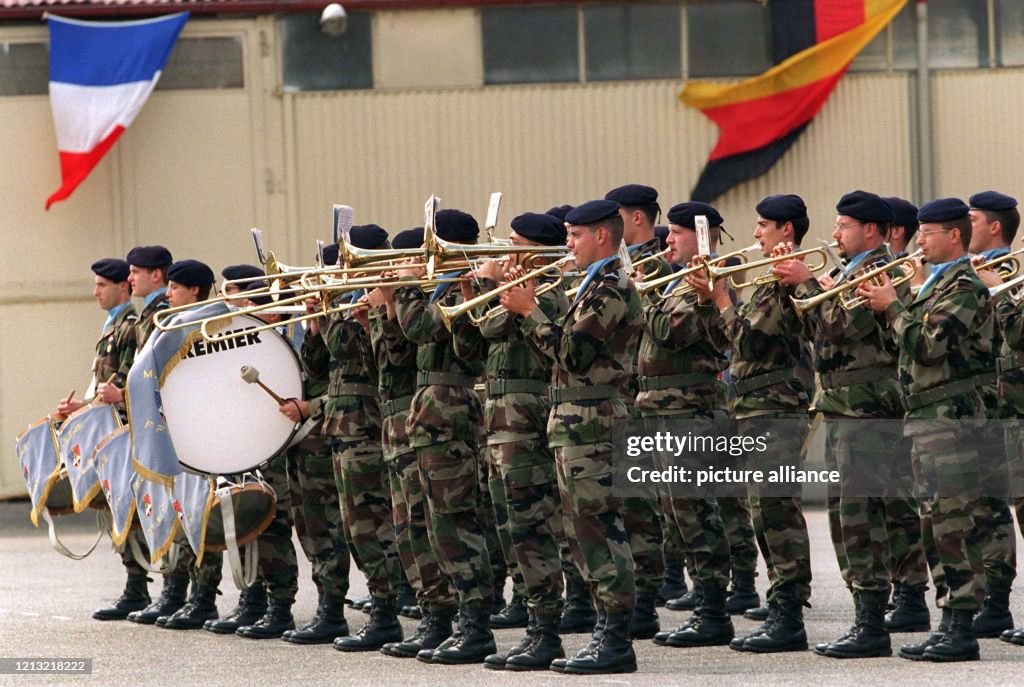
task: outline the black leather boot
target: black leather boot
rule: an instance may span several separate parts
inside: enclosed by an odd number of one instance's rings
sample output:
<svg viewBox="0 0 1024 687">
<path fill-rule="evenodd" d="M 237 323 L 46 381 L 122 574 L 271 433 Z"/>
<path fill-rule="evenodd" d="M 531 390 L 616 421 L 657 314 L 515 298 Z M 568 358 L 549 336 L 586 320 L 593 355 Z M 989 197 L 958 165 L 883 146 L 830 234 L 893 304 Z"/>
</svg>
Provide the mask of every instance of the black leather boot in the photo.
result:
<svg viewBox="0 0 1024 687">
<path fill-rule="evenodd" d="M 344 616 L 344 605 L 342 597 L 322 595 L 320 604 L 312 621 L 301 628 L 284 632 L 281 639 L 290 643 L 305 645 L 322 644 L 331 644 L 336 638 L 348 635 L 349 626 Z"/>
<path fill-rule="evenodd" d="M 228 614 L 224 618 L 208 620 L 204 624 L 202 629 L 219 634 L 234 634 L 239 627 L 255 623 L 267 611 L 267 597 L 265 588 L 260 583 L 254 583 L 243 590 L 240 594 L 238 605 Z"/>
<path fill-rule="evenodd" d="M 675 647 L 715 646 L 729 644 L 735 635 L 734 628 L 727 607 L 724 588 L 712 587 L 705 584 L 703 588 L 703 599 L 701 607 L 691 623 L 670 634 L 665 640 L 665 645 Z"/>
<path fill-rule="evenodd" d="M 274 639 L 282 637 L 285 631 L 295 629 L 295 624 L 291 609 L 293 601 L 272 599 L 265 614 L 253 624 L 239 627 L 235 633 L 239 636 L 254 639 Z"/>
<path fill-rule="evenodd" d="M 559 630 L 561 634 L 590 633 L 594 631 L 597 616 L 589 589 L 584 582 L 571 578 L 567 580 L 566 601 L 560 623 Z"/>
<path fill-rule="evenodd" d="M 1019 628 L 1017 629 L 1009 630 L 1003 633 L 1000 638 L 1004 641 L 1016 645 L 1024 646 L 1024 628 Z"/>
<path fill-rule="evenodd" d="M 979 646 L 973 630 L 974 616 L 974 610 L 953 610 L 949 630 L 939 642 L 926 648 L 921 656 L 921 660 L 933 662 L 948 662 L 971 661 L 979 660 Z"/>
<path fill-rule="evenodd" d="M 395 602 L 396 612 L 400 615 L 404 615 L 403 610 L 407 607 L 411 607 L 419 611 L 415 592 L 403 574 L 399 588 L 397 598 Z M 418 613 L 414 618 L 419 619 Z"/>
<path fill-rule="evenodd" d="M 98 620 L 122 620 L 128 618 L 130 613 L 143 611 L 151 602 L 147 585 L 149 579 L 144 575 L 128 575 L 125 587 L 122 594 L 112 605 L 96 609 L 92 614 L 92 618 Z"/>
<path fill-rule="evenodd" d="M 701 597 L 701 585 L 699 581 L 695 579 L 691 579 L 692 583 L 691 589 L 681 597 L 676 599 L 671 599 L 666 602 L 666 608 L 670 610 L 679 611 L 693 611 L 699 606 Z"/>
<path fill-rule="evenodd" d="M 528 626 L 529 616 L 527 606 L 524 598 L 517 593 L 513 593 L 512 599 L 501 612 L 491 615 L 490 620 L 491 627 L 495 629 L 524 628 Z"/>
<path fill-rule="evenodd" d="M 732 572 L 732 586 L 726 604 L 726 608 L 729 613 L 734 615 L 741 614 L 750 609 L 756 608 L 760 606 L 761 601 L 755 585 L 755 571 L 736 571 Z"/>
<path fill-rule="evenodd" d="M 493 634 L 489 628 L 490 610 L 485 604 L 467 605 L 463 610 L 462 631 L 439 646 L 433 653 L 431 659 L 432 663 L 449 664 L 458 664 L 481 663 L 488 655 L 496 653 L 497 650 Z"/>
<path fill-rule="evenodd" d="M 794 599 L 778 599 L 778 616 L 769 629 L 759 635 L 747 637 L 742 646 L 742 650 L 757 653 L 770 653 L 807 650 L 808 646 L 802 615 L 803 603 Z"/>
<path fill-rule="evenodd" d="M 986 585 L 986 594 L 981 611 L 974 619 L 973 633 L 978 638 L 990 638 L 999 637 L 1002 632 L 1009 629 L 1013 629 L 1013 619 L 1009 606 L 1010 590 L 1008 586 L 1002 586 Z"/>
<path fill-rule="evenodd" d="M 629 629 L 632 613 L 608 613 L 605 627 L 599 642 L 595 648 L 582 656 L 578 655 L 566 661 L 564 668 L 561 672 L 572 674 L 596 674 L 631 673 L 637 670 L 636 658 L 629 635 Z"/>
<path fill-rule="evenodd" d="M 926 585 L 912 586 L 897 583 L 896 590 L 893 595 L 894 607 L 885 617 L 885 629 L 891 633 L 918 632 L 930 630 L 930 613 L 925 599 Z"/>
<path fill-rule="evenodd" d="M 631 639 L 651 639 L 660 631 L 660 625 L 656 607 L 656 595 L 651 593 L 637 593 L 635 607 L 633 611 L 629 631 Z"/>
<path fill-rule="evenodd" d="M 943 608 L 940 621 L 936 631 L 932 633 L 923 641 L 917 644 L 913 644 L 903 645 L 899 650 L 898 655 L 903 658 L 911 660 L 920 660 L 925 650 L 930 647 L 940 642 L 949 630 L 952 620 L 952 610 L 948 608 Z"/>
<path fill-rule="evenodd" d="M 219 618 L 216 605 L 217 587 L 196 584 L 192 595 L 188 602 L 176 612 L 169 616 L 161 626 L 169 629 L 186 630 L 201 629 L 207 620 Z"/>
<path fill-rule="evenodd" d="M 749 633 L 735 638 L 728 643 L 731 650 L 744 651 L 743 644 L 749 638 L 758 636 L 770 630 L 772 626 L 778 618 L 779 612 L 778 604 L 773 601 L 767 604 L 768 613 L 762 624 Z"/>
<path fill-rule="evenodd" d="M 159 617 L 171 615 L 185 605 L 189 581 L 187 576 L 181 577 L 164 576 L 163 585 L 160 595 L 154 602 L 142 610 L 129 613 L 128 620 L 136 623 L 149 625 L 154 624 Z"/>
<path fill-rule="evenodd" d="M 371 598 L 369 594 L 350 600 L 346 598 L 346 602 L 355 610 L 363 611 L 364 608 L 369 606 L 371 602 Z"/>
<path fill-rule="evenodd" d="M 419 626 L 411 637 L 400 642 L 388 643 L 381 647 L 381 653 L 389 656 L 401 658 L 417 658 L 420 652 L 431 652 L 452 635 L 452 622 L 454 614 L 454 610 L 446 610 L 441 612 L 425 612 Z M 425 660 L 429 662 L 429 657 Z"/>
<path fill-rule="evenodd" d="M 581 657 L 596 650 L 598 646 L 603 638 L 608 616 L 607 612 L 602 610 L 597 612 L 597 620 L 595 624 L 591 639 L 575 656 Z M 553 659 L 550 669 L 556 672 L 564 672 L 568 659 L 564 658 Z"/>
<path fill-rule="evenodd" d="M 771 609 L 769 603 L 765 602 L 765 603 L 755 608 L 748 609 L 743 613 L 743 617 L 747 619 L 762 622 L 768 619 Z"/>
<path fill-rule="evenodd" d="M 658 592 L 656 599 L 656 605 L 659 607 L 664 607 L 668 600 L 679 598 L 686 594 L 688 590 L 684 575 L 685 561 L 682 557 L 675 559 L 666 559 L 665 574 L 663 583 Z"/>
<path fill-rule="evenodd" d="M 353 637 L 344 636 L 336 638 L 333 643 L 336 650 L 349 652 L 368 651 L 375 651 L 381 649 L 385 644 L 400 642 L 404 639 L 402 628 L 397 616 L 394 598 L 374 597 L 369 620 Z"/>
<path fill-rule="evenodd" d="M 526 671 L 547 670 L 555 659 L 564 659 L 565 654 L 561 639 L 558 633 L 559 619 L 558 615 L 542 616 L 536 616 L 534 632 L 531 643 L 523 650 L 515 654 L 509 654 L 504 669 L 511 671 Z"/>
<path fill-rule="evenodd" d="M 884 628 L 884 616 L 888 593 L 861 591 L 858 595 L 857 619 L 851 633 L 829 644 L 824 651 L 824 655 L 833 658 L 867 658 L 892 656 L 890 635 Z"/>
<path fill-rule="evenodd" d="M 494 670 L 504 670 L 508 658 L 524 651 L 534 640 L 535 635 L 538 631 L 534 614 L 531 610 L 528 615 L 528 621 L 524 637 L 515 645 L 505 652 L 500 652 L 489 655 L 484 659 L 484 664 L 486 668 Z M 492 616 L 492 623 L 494 618 L 498 616 Z"/>
<path fill-rule="evenodd" d="M 493 596 L 492 603 L 488 614 L 495 615 L 501 613 L 506 606 L 504 592 L 507 576 L 503 575 L 495 575 L 494 579 Z"/>
</svg>

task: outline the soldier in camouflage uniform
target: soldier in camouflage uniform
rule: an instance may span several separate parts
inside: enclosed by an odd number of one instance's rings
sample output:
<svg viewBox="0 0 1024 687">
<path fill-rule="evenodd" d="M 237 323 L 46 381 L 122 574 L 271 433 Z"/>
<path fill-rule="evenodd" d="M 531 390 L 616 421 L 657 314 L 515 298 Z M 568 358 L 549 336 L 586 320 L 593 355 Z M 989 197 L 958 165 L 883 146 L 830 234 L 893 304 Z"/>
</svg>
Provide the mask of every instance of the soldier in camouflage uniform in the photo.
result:
<svg viewBox="0 0 1024 687">
<path fill-rule="evenodd" d="M 710 304 L 698 304 L 696 293 L 676 293 L 677 286 L 686 285 L 680 277 L 660 291 L 644 296 L 644 323 L 637 366 L 639 391 L 635 406 L 649 423 L 649 433 L 657 431 L 659 419 L 688 420 L 695 423 L 706 419 L 708 427 L 727 418 L 725 385 L 718 377 L 729 365 L 725 353 L 728 343 L 719 329 L 708 327 L 709 318 L 698 313 L 699 308 L 711 308 Z M 695 615 L 674 632 L 660 632 L 653 637 L 655 644 L 682 647 L 725 645 L 734 637 L 734 629 L 727 609 L 726 592 L 730 576 L 730 552 L 728 539 L 716 499 L 710 495 L 703 498 L 669 498 L 669 513 L 687 549 L 694 557 L 697 576 L 693 581 L 701 586 L 701 602 Z M 679 203 L 668 211 L 670 244 L 672 262 L 686 266 L 697 253 L 695 216 L 706 216 L 715 233 L 724 221 L 714 208 L 702 202 Z"/>
<path fill-rule="evenodd" d="M 452 305 L 462 301 L 461 290 L 448 283 L 439 285 L 429 297 L 419 286 L 403 286 L 394 290 L 394 303 L 398 321 L 406 337 L 417 346 L 418 387 L 413 398 L 407 424 L 411 446 L 416 450 L 427 507 L 428 534 L 459 599 L 462 629 L 435 649 L 425 649 L 417 655 L 418 660 L 446 664 L 479 662 L 497 650 L 489 626 L 494 578 L 485 539 L 479 467 L 483 422 L 481 405 L 473 385 L 484 369 L 480 361 L 486 346 L 477 331 L 464 322 L 455 322 L 450 333 L 446 328 L 435 305 Z M 466 243 L 474 242 L 480 231 L 473 216 L 457 210 L 441 210 L 436 217 L 437 236 L 445 240 Z M 398 270 L 400 279 L 417 279 L 424 273 L 422 268 L 409 266 Z"/>
<path fill-rule="evenodd" d="M 840 472 L 840 483 L 828 483 L 828 513 L 832 538 L 847 586 L 853 594 L 856 610 L 854 627 L 817 653 L 838 658 L 864 658 L 892 655 L 891 643 L 884 616 L 889 595 L 889 545 L 885 523 L 884 497 L 892 481 L 902 432 L 896 422 L 850 422 L 867 418 L 895 420 L 902 415 L 901 390 L 896 375 L 897 352 L 886 321 L 867 307 L 844 308 L 843 297 L 834 297 L 802 313 L 814 341 L 814 362 L 821 386 L 812 409 L 824 415 L 826 432 L 826 468 Z M 832 237 L 837 242 L 839 254 L 847 260 L 840 282 L 891 262 L 885 241 L 893 216 L 891 207 L 876 194 L 856 190 L 841 197 L 836 207 L 837 216 Z M 797 259 L 776 264 L 775 271 L 782 283 L 792 288 L 794 298 L 804 299 L 816 296 L 837 283 L 830 278 L 815 279 L 807 265 Z M 899 290 L 902 301 L 909 302 L 909 287 L 902 285 Z M 919 590 L 923 606 L 924 589 Z"/>
<path fill-rule="evenodd" d="M 390 506 L 390 492 L 381 443 L 381 420 L 378 391 L 378 374 L 369 332 L 351 310 L 328 316 L 326 322 L 317 324 L 330 356 L 330 381 L 325 409 L 324 432 L 332 439 L 335 472 L 346 536 L 357 565 L 366 577 L 371 599 L 370 621 L 352 637 L 337 637 L 333 646 L 342 651 L 378 651 L 385 643 L 402 641 L 402 630 L 397 618 L 396 600 L 400 581 L 400 567 Z M 388 248 L 387 234 L 381 227 L 370 224 L 351 228 L 350 242 L 355 246 L 366 249 Z M 363 294 L 354 291 L 341 298 L 354 304 Z"/>
<path fill-rule="evenodd" d="M 530 619 L 524 639 L 509 651 L 488 656 L 484 664 L 491 669 L 546 670 L 554 659 L 565 657 L 558 631 L 562 604 L 562 579 L 558 538 L 562 533 L 554 459 L 547 442 L 546 425 L 550 407 L 546 392 L 552 362 L 530 345 L 519 328 L 519 316 L 505 311 L 480 323 L 480 334 L 490 343 L 486 362 L 487 394 L 484 411 L 487 434 L 486 458 L 491 498 L 504 554 L 519 573 L 513 577 L 516 595 L 526 600 Z M 527 213 L 512 219 L 510 240 L 513 246 L 564 246 L 566 235 L 564 224 L 550 215 Z M 568 302 L 560 285 L 538 296 L 539 306 L 549 320 L 559 321 L 568 309 Z M 502 277 L 500 262 L 491 260 L 474 272 L 481 292 L 494 291 Z M 558 276 L 553 272 L 540 281 L 550 284 Z M 473 298 L 468 282 L 464 284 L 464 298 Z M 521 262 L 515 254 L 508 256 L 513 265 Z"/>
<path fill-rule="evenodd" d="M 973 515 L 981 492 L 977 432 L 969 420 L 984 418 L 984 405 L 977 388 L 989 374 L 994 322 L 987 290 L 972 268 L 966 253 L 972 231 L 967 206 L 960 199 L 950 198 L 928 202 L 920 208 L 917 243 L 933 271 L 909 307 L 899 302 L 892 285 L 862 285 L 857 293 L 869 299 L 871 309 L 887 314 L 900 350 L 900 376 L 906 393 L 907 422 L 906 433 L 914 439 L 915 474 L 921 475 L 921 489 L 931 513 L 931 532 L 948 592 L 943 604 L 952 611 L 948 631 L 934 633 L 921 644 L 901 647 L 900 656 L 914 660 L 945 661 L 977 660 L 979 647 L 973 632 L 973 617 L 982 601 L 984 568 Z"/>
<path fill-rule="evenodd" d="M 103 259 L 93 263 L 90 268 L 94 274 L 93 294 L 98 304 L 107 314 L 96 348 L 96 356 L 93 363 L 93 380 L 90 388 L 96 398 L 115 405 L 123 417 L 124 409 L 122 390 L 136 351 L 136 329 L 137 313 L 131 302 L 131 288 L 128 281 L 129 267 L 126 261 L 118 259 Z M 110 606 L 99 608 L 91 616 L 98 620 L 123 620 L 131 612 L 143 609 L 150 603 L 146 572 L 133 558 L 127 545 L 120 555 L 127 574 L 127 581 L 121 597 Z M 84 401 L 65 399 L 58 404 L 56 415 L 65 417 L 87 404 L 91 399 Z"/>
<path fill-rule="evenodd" d="M 393 289 L 380 288 L 368 293 L 368 324 L 379 376 L 378 388 L 381 401 L 383 453 L 388 469 L 393 521 L 399 558 L 406 577 L 415 591 L 422 620 L 413 635 L 400 642 L 386 644 L 380 649 L 384 654 L 400 658 L 413 658 L 423 649 L 434 649 L 450 636 L 456 608 L 455 596 L 428 535 L 426 504 L 416 453 L 409 441 L 406 425 L 416 384 L 416 363 L 417 347 L 405 337 L 398 322 L 393 299 Z M 423 243 L 423 228 L 402 231 L 393 238 L 392 247 L 396 249 L 418 249 Z"/>
<path fill-rule="evenodd" d="M 1016 538 L 1010 506 L 1008 453 L 1002 423 L 993 421 L 985 424 L 979 456 L 983 459 L 982 495 L 975 515 L 985 568 L 985 602 L 974 622 L 974 632 L 980 638 L 996 637 L 1014 626 L 1009 606 L 1009 598 L 1013 581 L 1016 576 Z M 976 264 L 993 260 L 1008 254 L 1020 222 L 1016 199 L 996 191 L 986 191 L 973 195 L 969 200 L 972 232 L 969 250 Z M 993 380 L 980 389 L 988 418 L 992 420 L 1018 417 L 1003 415 L 994 375 Z M 1002 335 L 996 326 L 993 355 L 998 355 L 1002 347 Z M 1005 276 L 1011 271 L 1013 261 L 1002 261 L 995 270 Z"/>
<path fill-rule="evenodd" d="M 786 420 L 802 430 L 775 433 L 764 452 L 748 454 L 749 467 L 766 472 L 801 455 L 806 429 L 808 394 L 798 372 L 805 350 L 803 327 L 785 287 L 774 281 L 758 285 L 747 303 L 736 305 L 724 279 L 717 280 L 712 290 L 704 273 L 696 272 L 687 278 L 703 302 L 712 302 L 718 312 L 701 309 L 731 342 L 733 354 L 729 371 L 737 394 L 733 409 L 740 435 L 752 436 L 761 420 Z M 809 541 L 797 483 L 787 495 L 770 496 L 754 484 L 747 486 L 756 522 L 762 525 L 769 569 L 773 577 L 768 593 L 769 616 L 752 634 L 734 639 L 729 646 L 735 650 L 761 653 L 807 650 L 802 610 L 810 595 L 811 575 Z M 809 227 L 805 203 L 796 195 L 767 196 L 757 205 L 758 219 L 754 235 L 766 257 L 786 243 L 799 244 Z"/>
<path fill-rule="evenodd" d="M 637 589 L 636 604 L 630 628 L 631 637 L 635 639 L 651 639 L 660 629 L 656 608 L 658 592 L 664 580 L 665 571 L 663 518 L 661 504 L 651 498 L 623 497 L 620 512 L 629 536 L 630 549 L 633 555 Z M 623 239 L 634 262 L 651 257 L 662 251 L 659 239 L 654 235 L 654 226 L 660 214 L 657 191 L 652 187 L 636 184 L 630 184 L 610 190 L 604 198 L 620 204 L 619 212 L 623 219 Z M 671 268 L 666 260 L 659 258 L 638 268 L 644 272 L 644 278 L 653 278 L 670 274 Z M 638 391 L 636 374 L 630 376 L 628 389 L 623 391 L 623 399 L 632 417 L 638 418 L 639 414 L 633 405 Z M 635 351 L 633 365 L 635 371 L 637 362 Z"/>
<path fill-rule="evenodd" d="M 579 268 L 588 272 L 568 313 L 560 323 L 550 321 L 537 305 L 532 284 L 502 293 L 501 304 L 524 318 L 520 325 L 528 340 L 552 360 L 552 409 L 548 424 L 549 445 L 553 448 L 568 537 L 577 563 L 591 587 L 604 620 L 596 626 L 592 641 L 573 658 L 552 661 L 552 670 L 581 674 L 635 672 L 636 660 L 628 632 L 637 597 L 633 560 L 618 498 L 612 494 L 614 459 L 612 448 L 612 420 L 627 418 L 627 409 L 622 399 L 632 372 L 632 352 L 638 342 L 642 320 L 640 299 L 631 280 L 618 263 L 617 250 L 622 240 L 622 220 L 615 201 L 599 200 L 583 203 L 565 216 L 569 226 L 568 244 Z"/>
</svg>

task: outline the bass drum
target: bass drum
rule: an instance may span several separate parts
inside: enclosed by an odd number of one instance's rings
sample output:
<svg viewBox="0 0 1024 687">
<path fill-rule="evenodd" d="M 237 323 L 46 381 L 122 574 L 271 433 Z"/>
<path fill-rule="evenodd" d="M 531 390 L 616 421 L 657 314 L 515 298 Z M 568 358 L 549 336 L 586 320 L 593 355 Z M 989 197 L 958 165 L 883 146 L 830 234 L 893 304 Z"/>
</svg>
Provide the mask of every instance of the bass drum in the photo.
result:
<svg viewBox="0 0 1024 687">
<path fill-rule="evenodd" d="M 302 398 L 301 366 L 297 354 L 288 341 L 274 330 L 242 334 L 236 339 L 210 343 L 194 333 L 188 337 L 186 351 L 164 375 L 160 388 L 160 396 L 167 427 L 179 462 L 188 470 L 207 475 L 234 475 L 253 470 L 287 448 L 298 427 L 278 411 L 278 403 L 256 383 L 247 383 L 240 374 L 243 365 L 256 370 L 260 381 L 282 398 Z M 237 332 L 263 325 L 261 321 L 249 316 L 236 315 L 218 333 Z"/>
</svg>

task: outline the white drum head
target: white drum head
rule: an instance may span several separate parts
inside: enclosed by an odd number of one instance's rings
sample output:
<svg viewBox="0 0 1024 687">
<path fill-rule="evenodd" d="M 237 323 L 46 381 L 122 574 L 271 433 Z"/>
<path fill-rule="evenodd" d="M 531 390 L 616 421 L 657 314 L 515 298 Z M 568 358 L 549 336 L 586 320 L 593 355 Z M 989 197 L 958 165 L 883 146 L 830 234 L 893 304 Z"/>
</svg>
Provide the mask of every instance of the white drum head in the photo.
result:
<svg viewBox="0 0 1024 687">
<path fill-rule="evenodd" d="M 162 405 L 169 433 L 180 463 L 188 469 L 205 474 L 237 474 L 252 470 L 286 448 L 297 427 L 278 410 L 278 403 L 257 384 L 244 381 L 240 372 L 243 365 L 258 370 L 259 381 L 282 398 L 302 398 L 302 384 L 300 364 L 292 346 L 274 330 L 264 330 L 234 340 L 214 343 L 199 339 L 193 343 L 187 355 L 176 364 L 166 376 L 160 390 Z M 249 316 L 236 315 L 219 333 L 261 326 L 261 321 Z"/>
</svg>

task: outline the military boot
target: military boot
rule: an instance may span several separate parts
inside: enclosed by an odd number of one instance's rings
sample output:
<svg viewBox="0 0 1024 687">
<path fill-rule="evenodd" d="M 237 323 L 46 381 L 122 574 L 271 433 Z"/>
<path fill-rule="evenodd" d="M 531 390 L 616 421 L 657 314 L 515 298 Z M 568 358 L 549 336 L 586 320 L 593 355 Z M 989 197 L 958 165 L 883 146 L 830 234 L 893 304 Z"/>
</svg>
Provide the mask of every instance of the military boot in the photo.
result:
<svg viewBox="0 0 1024 687">
<path fill-rule="evenodd" d="M 417 613 L 414 619 L 419 619 L 420 615 L 415 592 L 408 581 L 403 574 L 395 603 L 396 611 L 399 615 L 404 615 L 404 608 L 409 607 L 414 608 Z"/>
<path fill-rule="evenodd" d="M 555 659 L 564 659 L 565 654 L 561 639 L 558 633 L 559 619 L 558 614 L 536 616 L 534 632 L 531 643 L 523 650 L 518 653 L 509 655 L 505 665 L 505 670 L 516 671 L 526 671 L 547 670 Z"/>
<path fill-rule="evenodd" d="M 599 642 L 591 651 L 567 660 L 561 672 L 572 674 L 596 674 L 631 673 L 637 670 L 636 658 L 629 635 L 629 630 L 632 614 L 627 611 L 617 613 L 608 613 L 606 623 Z"/>
<path fill-rule="evenodd" d="M 771 609 L 769 603 L 766 602 L 755 608 L 748 609 L 743 613 L 743 617 L 747 619 L 762 622 L 768 619 Z"/>
<path fill-rule="evenodd" d="M 834 642 L 844 640 L 850 637 L 855 632 L 856 624 L 849 627 L 845 632 L 836 639 L 831 641 L 825 641 L 817 643 L 812 649 L 817 655 L 825 656 L 829 645 Z M 859 605 L 859 593 L 851 589 L 854 603 L 854 616 L 857 618 Z"/>
<path fill-rule="evenodd" d="M 688 590 L 684 575 L 685 563 L 683 558 L 666 560 L 665 573 L 663 584 L 659 589 L 656 599 L 656 605 L 663 608 L 667 602 L 672 599 L 679 598 L 686 594 Z"/>
<path fill-rule="evenodd" d="M 235 633 L 239 636 L 254 639 L 276 639 L 281 637 L 286 631 L 295 629 L 294 617 L 291 611 L 293 600 L 271 599 L 265 614 L 253 624 L 239 627 Z"/>
<path fill-rule="evenodd" d="M 823 655 L 834 658 L 867 658 L 892 656 L 890 635 L 884 628 L 885 605 L 887 600 L 887 593 L 860 591 L 859 596 L 856 624 L 850 634 L 829 644 Z"/>
<path fill-rule="evenodd" d="M 597 618 L 591 639 L 586 646 L 577 653 L 576 658 L 581 657 L 596 650 L 602 640 L 607 622 L 608 615 L 606 611 L 602 610 L 597 612 Z M 550 665 L 550 669 L 556 672 L 563 672 L 569 659 L 563 658 L 555 658 Z"/>
<path fill-rule="evenodd" d="M 255 623 L 267 611 L 267 597 L 265 588 L 257 582 L 245 588 L 240 594 L 238 605 L 224 618 L 207 620 L 202 629 L 219 634 L 234 634 L 239 627 Z"/>
<path fill-rule="evenodd" d="M 774 623 L 764 632 L 755 636 L 749 636 L 742 645 L 742 650 L 757 653 L 770 653 L 807 650 L 808 646 L 802 614 L 803 603 L 794 599 L 778 599 L 778 615 Z"/>
<path fill-rule="evenodd" d="M 207 620 L 219 618 L 219 614 L 216 605 L 217 588 L 213 586 L 196 584 L 193 588 L 193 593 L 189 601 L 176 612 L 168 617 L 161 626 L 170 629 L 184 630 L 201 629 Z"/>
<path fill-rule="evenodd" d="M 562 615 L 559 628 L 560 634 L 590 633 L 594 631 L 597 616 L 587 584 L 579 580 L 569 579 L 567 582 L 565 606 Z"/>
<path fill-rule="evenodd" d="M 629 631 L 631 639 L 651 639 L 661 630 L 656 608 L 656 595 L 648 592 L 636 593 L 636 604 L 633 611 Z"/>
<path fill-rule="evenodd" d="M 724 588 L 705 584 L 703 588 L 703 599 L 702 604 L 692 623 L 669 635 L 665 640 L 666 646 L 681 647 L 715 646 L 729 644 L 736 634 L 728 611 Z"/>
<path fill-rule="evenodd" d="M 767 615 L 762 624 L 749 633 L 733 639 L 729 644 L 730 649 L 740 651 L 744 651 L 743 644 L 749 638 L 763 634 L 771 629 L 772 625 L 778 619 L 779 609 L 777 602 L 772 601 L 767 604 L 768 611 Z"/>
<path fill-rule="evenodd" d="M 533 612 L 529 610 L 526 633 L 519 643 L 516 644 L 505 652 L 500 652 L 489 655 L 484 659 L 484 664 L 486 668 L 494 670 L 501 670 L 505 669 L 508 658 L 524 651 L 529 645 L 535 641 L 534 638 L 537 631 L 535 616 Z M 492 623 L 494 618 L 498 616 L 492 616 Z"/>
<path fill-rule="evenodd" d="M 1024 628 L 1019 628 L 1006 631 L 1000 637 L 1002 640 L 1015 645 L 1024 645 Z"/>
<path fill-rule="evenodd" d="M 355 610 L 362 611 L 371 604 L 371 596 L 368 594 L 350 600 L 346 598 L 346 602 Z"/>
<path fill-rule="evenodd" d="M 897 583 L 897 587 L 893 595 L 894 607 L 885 617 L 885 629 L 892 633 L 917 632 L 930 630 L 930 613 L 925 598 L 927 587 L 923 585 L 913 586 Z"/>
<path fill-rule="evenodd" d="M 320 603 L 312 621 L 301 628 L 284 632 L 281 639 L 290 643 L 305 645 L 320 644 L 330 644 L 338 637 L 349 635 L 349 626 L 344 616 L 344 606 L 343 599 L 337 596 L 322 594 Z"/>
<path fill-rule="evenodd" d="M 155 623 L 159 617 L 172 615 L 186 603 L 186 597 L 189 581 L 187 577 L 164 576 L 163 585 L 160 595 L 155 601 L 144 609 L 128 614 L 128 620 L 135 623 L 151 625 Z"/>
<path fill-rule="evenodd" d="M 495 575 L 494 580 L 493 597 L 491 606 L 489 610 L 490 615 L 496 615 L 502 612 L 506 606 L 506 601 L 504 595 L 505 584 L 508 577 L 501 575 Z"/>
<path fill-rule="evenodd" d="M 934 662 L 948 662 L 971 661 L 979 660 L 979 646 L 973 630 L 974 618 L 974 610 L 953 610 L 949 630 L 938 643 L 926 648 L 921 656 L 920 660 Z"/>
<path fill-rule="evenodd" d="M 150 605 L 151 601 L 148 591 L 147 584 L 149 580 L 145 574 L 139 575 L 133 575 L 129 574 L 122 594 L 112 605 L 96 609 L 92 614 L 92 618 L 98 620 L 124 620 L 133 612 L 140 612 Z"/>
<path fill-rule="evenodd" d="M 381 647 L 381 652 L 389 656 L 401 658 L 418 658 L 419 652 L 431 652 L 448 639 L 452 634 L 452 622 L 454 614 L 453 610 L 447 609 L 443 611 L 425 611 L 419 626 L 411 637 L 400 642 L 388 643 Z"/>
<path fill-rule="evenodd" d="M 480 663 L 489 655 L 497 652 L 493 634 L 489 628 L 490 613 L 485 604 L 474 603 L 463 608 L 462 630 L 455 639 L 444 642 L 433 652 L 431 659 L 432 663 L 447 664 L 459 664 Z"/>
<path fill-rule="evenodd" d="M 381 649 L 385 644 L 403 641 L 403 631 L 397 616 L 394 598 L 374 597 L 369 620 L 353 637 L 342 636 L 334 640 L 334 648 L 344 652 L 375 651 Z"/>
<path fill-rule="evenodd" d="M 701 598 L 701 583 L 697 580 L 691 578 L 692 586 L 690 590 L 680 598 L 668 600 L 666 604 L 666 609 L 677 611 L 693 611 L 699 606 Z"/>
<path fill-rule="evenodd" d="M 490 620 L 491 627 L 495 629 L 524 628 L 528 626 L 529 617 L 526 603 L 524 598 L 517 593 L 513 593 L 512 600 L 498 613 L 491 615 Z"/>
<path fill-rule="evenodd" d="M 737 571 L 733 570 L 732 575 L 732 587 L 726 603 L 727 612 L 734 615 L 742 614 L 746 611 L 760 606 L 761 601 L 755 586 L 755 571 Z"/>
<path fill-rule="evenodd" d="M 993 585 L 986 585 L 986 594 L 981 612 L 974 619 L 973 633 L 978 638 L 990 638 L 999 637 L 1002 632 L 1009 629 L 1013 629 L 1013 619 L 1009 606 L 1010 588 L 1004 585 L 997 586 Z"/>
<path fill-rule="evenodd" d="M 935 632 L 931 633 L 925 640 L 917 644 L 913 644 L 903 645 L 899 650 L 898 655 L 903 658 L 911 660 L 921 660 L 922 656 L 926 649 L 940 642 L 949 630 L 952 620 L 952 610 L 948 608 L 943 607 L 940 622 Z"/>
</svg>

